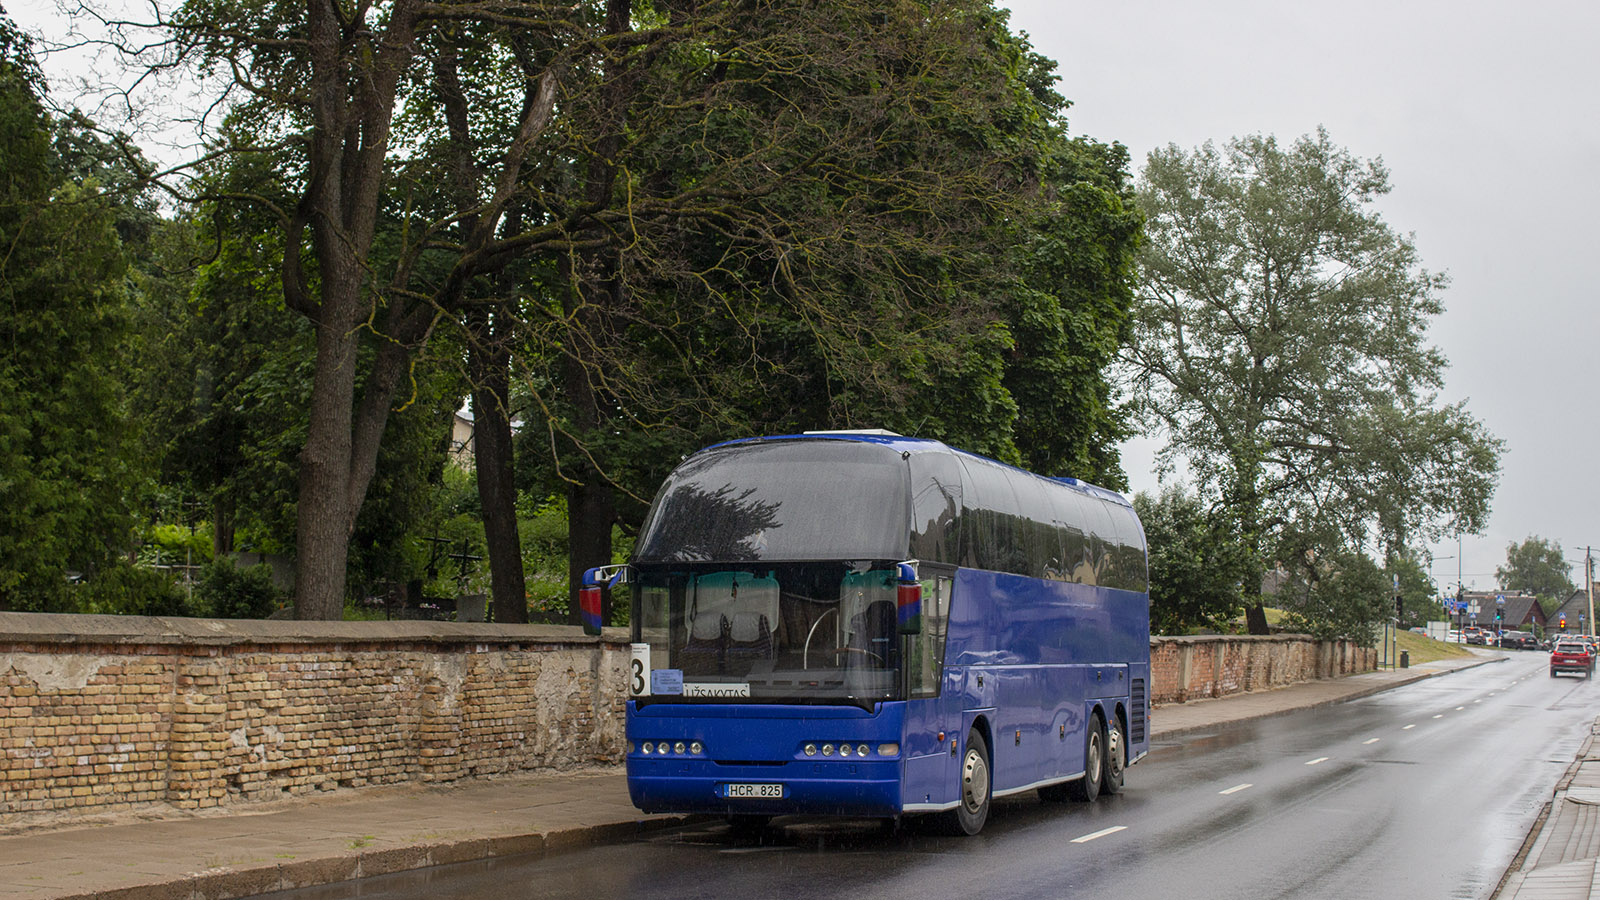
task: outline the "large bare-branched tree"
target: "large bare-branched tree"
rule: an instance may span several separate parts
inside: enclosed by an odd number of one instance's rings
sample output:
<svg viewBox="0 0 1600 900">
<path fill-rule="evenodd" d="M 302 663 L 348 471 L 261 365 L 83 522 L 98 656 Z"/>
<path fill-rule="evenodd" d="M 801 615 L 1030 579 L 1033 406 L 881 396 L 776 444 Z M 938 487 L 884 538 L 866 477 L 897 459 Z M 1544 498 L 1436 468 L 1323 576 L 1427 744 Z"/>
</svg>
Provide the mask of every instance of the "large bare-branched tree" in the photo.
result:
<svg viewBox="0 0 1600 900">
<path fill-rule="evenodd" d="M 141 44 L 122 23 L 109 23 L 124 49 L 141 49 L 157 70 L 189 67 L 223 85 L 210 109 L 211 156 L 232 175 L 204 181 L 211 201 L 255 204 L 278 222 L 284 302 L 314 325 L 316 362 L 298 487 L 296 609 L 301 618 L 336 618 L 344 598 L 346 554 L 391 412 L 411 402 L 426 348 L 447 328 L 463 336 L 478 426 L 478 467 L 498 619 L 524 616 L 509 421 L 519 408 L 546 470 L 567 495 L 573 571 L 609 561 L 619 499 L 634 520 L 651 481 L 694 441 L 745 426 L 884 425 L 951 438 L 1002 457 L 1115 481 L 1118 422 L 1100 369 L 1125 337 L 1134 234 L 1122 149 L 1068 137 L 1049 62 L 1032 53 L 988 0 L 830 0 L 801 4 L 740 0 L 385 2 L 189 0 L 151 24 L 158 39 Z"/>
</svg>

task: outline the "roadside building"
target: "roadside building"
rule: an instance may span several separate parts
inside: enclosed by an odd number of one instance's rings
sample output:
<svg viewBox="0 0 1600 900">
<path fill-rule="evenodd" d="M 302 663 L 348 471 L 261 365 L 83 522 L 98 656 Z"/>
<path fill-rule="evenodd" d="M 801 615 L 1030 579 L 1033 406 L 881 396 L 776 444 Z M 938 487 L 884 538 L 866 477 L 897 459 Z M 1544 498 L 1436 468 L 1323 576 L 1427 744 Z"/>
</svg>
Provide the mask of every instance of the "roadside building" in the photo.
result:
<svg viewBox="0 0 1600 900">
<path fill-rule="evenodd" d="M 1481 592 L 1465 592 L 1461 597 L 1470 604 L 1476 603 L 1477 615 L 1461 614 L 1462 626 L 1477 626 L 1492 634 L 1504 630 L 1530 630 L 1541 634 L 1550 626 L 1536 596 L 1525 592 L 1485 591 Z"/>
<path fill-rule="evenodd" d="M 1594 633 L 1593 624 L 1589 616 L 1590 608 L 1589 593 L 1586 589 L 1578 588 L 1549 616 L 1549 629 L 1554 633 L 1576 634 L 1581 633 Z"/>
</svg>

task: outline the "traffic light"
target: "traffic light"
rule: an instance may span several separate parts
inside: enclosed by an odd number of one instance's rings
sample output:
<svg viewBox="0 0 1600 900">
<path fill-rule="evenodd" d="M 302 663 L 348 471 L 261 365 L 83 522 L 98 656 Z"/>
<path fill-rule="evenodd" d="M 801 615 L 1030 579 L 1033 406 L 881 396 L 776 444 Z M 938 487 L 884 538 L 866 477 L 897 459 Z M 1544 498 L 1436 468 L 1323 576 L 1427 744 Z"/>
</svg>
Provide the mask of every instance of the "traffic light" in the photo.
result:
<svg viewBox="0 0 1600 900">
<path fill-rule="evenodd" d="M 1503 621 L 1503 610 L 1497 609 L 1496 614 L 1496 621 Z"/>
<path fill-rule="evenodd" d="M 1403 616 L 1403 599 L 1401 595 L 1397 593 L 1394 598 L 1395 604 L 1396 618 L 1398 619 Z"/>
<path fill-rule="evenodd" d="M 1562 614 L 1559 619 L 1559 625 L 1560 629 L 1564 631 L 1567 626 L 1567 620 L 1565 614 Z"/>
</svg>

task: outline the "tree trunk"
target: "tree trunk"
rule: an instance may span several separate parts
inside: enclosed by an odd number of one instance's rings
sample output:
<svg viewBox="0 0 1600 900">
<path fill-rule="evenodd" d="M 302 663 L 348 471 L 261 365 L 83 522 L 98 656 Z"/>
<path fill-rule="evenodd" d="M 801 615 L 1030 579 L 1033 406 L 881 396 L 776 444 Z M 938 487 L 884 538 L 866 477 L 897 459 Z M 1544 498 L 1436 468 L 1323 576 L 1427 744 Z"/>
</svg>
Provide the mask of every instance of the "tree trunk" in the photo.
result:
<svg viewBox="0 0 1600 900">
<path fill-rule="evenodd" d="M 1248 633 L 1252 635 L 1265 635 L 1270 634 L 1270 628 L 1266 616 L 1264 604 L 1258 603 L 1252 605 L 1247 605 L 1245 610 Z"/>
<path fill-rule="evenodd" d="M 314 373 L 307 442 L 300 454 L 300 471 L 297 510 L 297 550 L 295 564 L 295 615 L 301 620 L 336 620 L 342 617 L 348 545 L 353 512 L 350 508 L 350 480 L 352 464 L 352 398 L 354 393 L 357 347 L 353 331 L 323 326 L 317 329 L 317 365 Z M 336 288 L 334 284 L 325 285 L 325 305 Z"/>
<path fill-rule="evenodd" d="M 213 558 L 220 560 L 235 550 L 235 505 L 234 498 L 219 490 L 213 497 Z"/>
<path fill-rule="evenodd" d="M 526 623 L 528 619 L 526 589 L 517 519 L 512 438 L 509 415 L 509 354 L 505 349 L 501 314 L 474 308 L 467 315 L 470 334 L 469 365 L 473 386 L 475 469 L 490 564 L 493 620 L 500 623 Z"/>
<path fill-rule="evenodd" d="M 569 624 L 583 624 L 577 596 L 583 573 L 589 568 L 612 564 L 611 534 L 616 515 L 612 487 L 591 471 L 582 484 L 569 484 L 567 491 L 569 523 Z M 607 596 L 608 609 L 603 610 L 603 620 L 608 619 L 611 599 Z"/>
</svg>

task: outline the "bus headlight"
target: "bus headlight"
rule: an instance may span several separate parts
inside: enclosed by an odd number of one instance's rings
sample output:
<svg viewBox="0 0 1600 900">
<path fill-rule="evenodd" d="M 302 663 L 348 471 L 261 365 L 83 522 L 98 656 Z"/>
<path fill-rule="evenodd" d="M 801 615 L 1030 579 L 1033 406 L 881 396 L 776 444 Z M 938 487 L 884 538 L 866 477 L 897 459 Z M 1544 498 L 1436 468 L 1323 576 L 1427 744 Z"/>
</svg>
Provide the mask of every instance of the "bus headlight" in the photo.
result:
<svg viewBox="0 0 1600 900">
<path fill-rule="evenodd" d="M 878 755 L 887 757 L 892 756 L 897 756 L 901 750 L 897 743 L 884 743 L 877 746 L 877 751 Z"/>
<path fill-rule="evenodd" d="M 689 752 L 693 755 L 699 755 L 703 753 L 704 748 L 701 742 L 697 741 L 692 741 L 689 746 Z"/>
<path fill-rule="evenodd" d="M 856 749 L 857 755 L 861 757 L 865 757 L 869 755 L 869 747 L 865 744 L 859 744 Z"/>
<path fill-rule="evenodd" d="M 834 745 L 830 743 L 824 743 L 822 746 L 822 752 L 825 757 L 829 757 L 833 755 L 834 749 Z"/>
<path fill-rule="evenodd" d="M 653 750 L 652 744 L 649 742 L 644 742 L 641 746 L 641 752 L 646 755 L 652 754 Z"/>
<path fill-rule="evenodd" d="M 815 756 L 818 751 L 817 745 L 813 743 L 807 743 L 804 747 L 804 752 L 807 757 Z"/>
<path fill-rule="evenodd" d="M 684 754 L 686 750 L 685 742 L 679 741 L 674 744 L 673 751 L 679 755 Z"/>
</svg>

